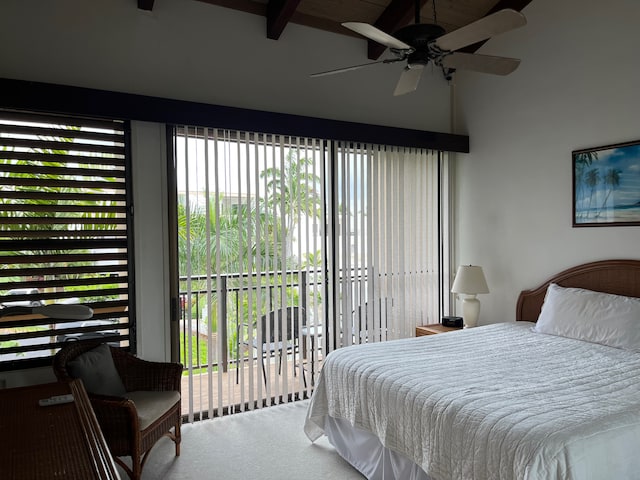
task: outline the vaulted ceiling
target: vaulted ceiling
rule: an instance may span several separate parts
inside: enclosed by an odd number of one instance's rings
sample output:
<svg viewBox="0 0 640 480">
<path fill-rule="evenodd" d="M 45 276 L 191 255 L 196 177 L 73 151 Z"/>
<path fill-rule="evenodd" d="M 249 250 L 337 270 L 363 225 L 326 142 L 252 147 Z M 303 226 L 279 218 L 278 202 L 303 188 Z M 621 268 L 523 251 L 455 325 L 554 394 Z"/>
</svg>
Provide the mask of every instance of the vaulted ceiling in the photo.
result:
<svg viewBox="0 0 640 480">
<path fill-rule="evenodd" d="M 198 0 L 207 3 L 259 15 L 265 16 L 265 36 L 276 41 L 282 34 L 289 22 L 351 36 L 358 36 L 353 32 L 341 26 L 341 22 L 352 21 L 370 23 L 385 32 L 392 34 L 400 28 L 415 21 L 416 0 Z M 420 11 L 420 23 L 436 23 L 449 32 L 471 23 L 489 14 L 505 8 L 509 8 L 520 11 L 532 0 L 418 0 Z M 387 48 L 369 39 L 368 44 L 368 57 L 373 60 L 378 59 Z M 139 9 L 153 10 L 154 0 L 137 0 Z M 467 51 L 475 51 L 480 45 L 476 44 L 463 49 Z"/>
</svg>

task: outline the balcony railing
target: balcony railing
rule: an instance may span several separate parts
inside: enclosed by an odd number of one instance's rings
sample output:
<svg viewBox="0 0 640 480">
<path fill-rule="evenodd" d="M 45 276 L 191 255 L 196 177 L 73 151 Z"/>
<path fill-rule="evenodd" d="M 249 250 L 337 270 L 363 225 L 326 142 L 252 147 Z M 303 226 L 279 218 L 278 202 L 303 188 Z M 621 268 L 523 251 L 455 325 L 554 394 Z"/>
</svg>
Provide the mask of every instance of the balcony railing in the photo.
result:
<svg viewBox="0 0 640 480">
<path fill-rule="evenodd" d="M 181 327 L 180 358 L 184 365 L 190 365 L 192 369 L 211 367 L 227 371 L 229 366 L 240 367 L 241 361 L 250 359 L 240 346 L 247 343 L 249 329 L 253 329 L 253 338 L 267 333 L 258 331 L 260 317 L 280 308 L 299 306 L 307 313 L 300 318 L 296 330 L 302 330 L 305 326 L 324 327 L 326 312 L 324 281 L 323 271 L 291 270 L 283 273 L 269 272 L 250 274 L 225 274 L 209 276 L 180 277 Z M 377 286 L 374 302 L 368 300 L 370 272 L 356 268 L 336 280 L 338 291 L 334 314 L 337 320 L 336 331 L 341 336 L 340 343 L 345 344 L 378 341 L 401 336 L 399 326 L 392 319 L 411 309 L 421 323 L 429 323 L 430 318 L 426 312 L 415 313 L 424 302 L 419 293 L 412 294 L 417 305 L 411 304 L 411 298 L 396 302 L 391 292 L 392 284 L 426 284 L 437 281 L 432 273 L 418 272 L 408 272 L 402 275 L 374 276 Z M 192 345 L 191 363 L 187 362 L 188 342 L 207 337 L 208 343 L 195 341 Z M 217 343 L 208 338 L 209 334 L 218 336 Z M 218 345 L 222 350 L 208 355 Z M 323 347 L 316 343 L 315 349 Z M 210 366 L 209 358 L 213 359 Z"/>
<path fill-rule="evenodd" d="M 259 274 L 226 274 L 211 276 L 180 277 L 181 290 L 180 295 L 181 314 L 180 323 L 181 332 L 180 359 L 187 366 L 188 342 L 194 339 L 208 338 L 210 333 L 220 337 L 217 343 L 210 339 L 204 347 L 198 340 L 192 343 L 191 368 L 206 368 L 210 364 L 202 360 L 207 352 L 202 352 L 202 348 L 215 348 L 215 344 L 223 346 L 218 355 L 213 355 L 212 367 L 219 367 L 226 371 L 228 365 L 238 365 L 242 358 L 240 345 L 245 341 L 249 326 L 257 327 L 260 316 L 279 308 L 294 306 L 298 306 L 309 312 L 309 288 L 314 289 L 320 285 L 315 273 L 310 275 L 308 271 L 288 271 L 284 273 L 267 272 Z M 318 298 L 313 290 L 312 298 Z M 191 289 L 186 288 L 187 282 L 191 285 Z"/>
</svg>

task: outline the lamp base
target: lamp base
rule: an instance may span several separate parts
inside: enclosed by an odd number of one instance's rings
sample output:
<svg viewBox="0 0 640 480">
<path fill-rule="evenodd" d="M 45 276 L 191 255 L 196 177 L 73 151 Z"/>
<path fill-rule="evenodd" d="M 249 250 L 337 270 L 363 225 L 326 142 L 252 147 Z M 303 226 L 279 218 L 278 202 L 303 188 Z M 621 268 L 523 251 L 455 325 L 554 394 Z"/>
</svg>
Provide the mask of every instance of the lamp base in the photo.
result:
<svg viewBox="0 0 640 480">
<path fill-rule="evenodd" d="M 471 328 L 477 326 L 480 308 L 480 303 L 475 295 L 464 297 L 462 306 L 463 312 L 464 328 Z"/>
</svg>

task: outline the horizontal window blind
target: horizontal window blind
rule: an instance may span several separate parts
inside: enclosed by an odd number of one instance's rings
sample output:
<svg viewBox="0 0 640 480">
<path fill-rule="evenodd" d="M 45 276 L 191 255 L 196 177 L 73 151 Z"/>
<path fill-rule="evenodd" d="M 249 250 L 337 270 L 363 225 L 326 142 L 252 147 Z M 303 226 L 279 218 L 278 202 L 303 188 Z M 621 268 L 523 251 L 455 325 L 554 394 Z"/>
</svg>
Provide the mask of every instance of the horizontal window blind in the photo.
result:
<svg viewBox="0 0 640 480">
<path fill-rule="evenodd" d="M 128 123 L 124 121 L 80 118 L 0 110 L 0 277 L 0 369 L 11 369 L 50 364 L 50 358 L 64 342 L 99 338 L 117 346 L 132 347 L 134 338 L 131 283 L 132 275 L 130 228 L 130 187 L 127 149 Z M 41 306 L 53 304 L 83 304 L 93 308 L 94 316 L 88 320 L 54 319 L 35 314 L 3 315 L 3 310 L 10 306 Z"/>
</svg>

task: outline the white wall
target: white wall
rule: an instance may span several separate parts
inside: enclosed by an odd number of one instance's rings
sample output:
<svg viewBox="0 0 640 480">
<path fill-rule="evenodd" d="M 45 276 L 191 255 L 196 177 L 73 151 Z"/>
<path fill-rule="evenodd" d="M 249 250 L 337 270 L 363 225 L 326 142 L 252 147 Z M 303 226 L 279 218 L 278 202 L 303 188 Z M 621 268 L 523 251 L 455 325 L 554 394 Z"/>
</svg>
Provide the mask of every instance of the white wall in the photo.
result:
<svg viewBox="0 0 640 480">
<path fill-rule="evenodd" d="M 488 42 L 479 53 L 510 56 L 522 59 L 521 67 L 508 77 L 500 78 L 471 74 L 459 75 L 457 82 L 459 97 L 459 133 L 469 132 L 471 154 L 457 158 L 457 261 L 483 265 L 491 293 L 481 296 L 482 307 L 480 323 L 513 320 L 519 290 L 536 287 L 556 272 L 578 264 L 608 258 L 640 258 L 640 227 L 572 228 L 572 150 L 601 146 L 640 139 L 640 96 L 637 91 L 640 84 L 640 64 L 638 60 L 640 4 L 637 0 L 610 0 L 606 2 L 571 0 L 535 0 L 523 11 L 529 23 L 523 28 Z"/>
<path fill-rule="evenodd" d="M 165 127 L 157 123 L 139 122 L 132 122 L 132 139 L 131 143 L 133 163 L 132 173 L 134 184 L 134 235 L 135 287 L 137 330 L 137 354 L 147 360 L 161 361 L 171 359 L 169 326 L 170 312 L 169 283 L 169 241 L 167 177 Z"/>
</svg>

